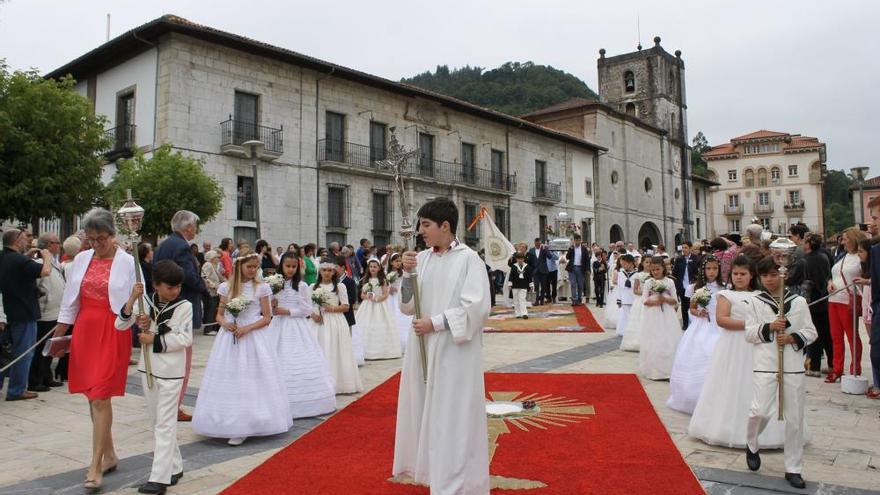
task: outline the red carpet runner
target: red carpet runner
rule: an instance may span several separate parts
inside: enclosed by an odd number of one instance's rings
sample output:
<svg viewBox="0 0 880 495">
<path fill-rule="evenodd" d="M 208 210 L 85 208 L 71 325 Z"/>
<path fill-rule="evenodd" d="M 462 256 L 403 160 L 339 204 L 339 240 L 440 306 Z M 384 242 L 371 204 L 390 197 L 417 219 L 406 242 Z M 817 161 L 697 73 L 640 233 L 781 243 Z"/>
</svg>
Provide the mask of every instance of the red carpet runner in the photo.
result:
<svg viewBox="0 0 880 495">
<path fill-rule="evenodd" d="M 531 399 L 538 403 L 539 414 L 515 421 L 490 419 L 490 431 L 494 431 L 496 448 L 490 469 L 494 483 L 503 477 L 508 481 L 537 483 L 538 488 L 514 490 L 493 488 L 492 495 L 550 495 L 622 494 L 685 495 L 705 493 L 675 447 L 634 375 L 566 374 L 506 374 L 486 373 L 486 392 L 497 400 Z M 392 465 L 398 376 L 394 376 L 265 462 L 225 491 L 227 495 L 285 494 L 294 493 L 302 495 L 399 494 L 428 495 L 428 488 L 388 482 Z"/>
</svg>

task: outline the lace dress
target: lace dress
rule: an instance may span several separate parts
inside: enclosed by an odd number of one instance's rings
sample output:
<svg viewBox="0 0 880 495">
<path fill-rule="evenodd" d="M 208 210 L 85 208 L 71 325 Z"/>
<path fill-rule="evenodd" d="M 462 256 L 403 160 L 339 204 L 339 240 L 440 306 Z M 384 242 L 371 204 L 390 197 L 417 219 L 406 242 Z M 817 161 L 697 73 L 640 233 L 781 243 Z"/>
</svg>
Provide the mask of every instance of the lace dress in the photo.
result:
<svg viewBox="0 0 880 495">
<path fill-rule="evenodd" d="M 323 322 L 316 325 L 318 341 L 329 363 L 337 394 L 347 394 L 361 392 L 363 388 L 351 342 L 351 333 L 343 313 L 322 311 Z M 345 285 L 340 283 L 334 293 L 332 284 L 321 284 L 320 286 L 328 295 L 327 307 L 349 304 Z"/>
</svg>

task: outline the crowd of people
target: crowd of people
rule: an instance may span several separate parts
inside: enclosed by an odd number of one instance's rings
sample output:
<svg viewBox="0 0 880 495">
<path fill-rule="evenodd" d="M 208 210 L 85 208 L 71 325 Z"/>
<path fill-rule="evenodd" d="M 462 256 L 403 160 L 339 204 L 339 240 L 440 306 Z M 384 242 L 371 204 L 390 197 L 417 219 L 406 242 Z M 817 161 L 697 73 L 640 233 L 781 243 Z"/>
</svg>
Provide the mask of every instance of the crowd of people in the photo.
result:
<svg viewBox="0 0 880 495">
<path fill-rule="evenodd" d="M 62 241 L 52 232 L 34 239 L 28 230 L 10 229 L 3 233 L 3 254 L 0 260 L 0 326 L 5 354 L 19 359 L 2 375 L 9 378 L 6 401 L 32 399 L 67 381 L 69 391 L 87 396 L 93 425 L 93 455 L 86 477 L 86 488 L 99 489 L 103 475 L 115 470 L 118 460 L 112 440 L 112 397 L 124 395 L 129 365 L 137 364 L 156 434 L 156 454 L 149 482 L 140 493 L 162 493 L 182 476 L 182 461 L 176 439 L 177 421 L 191 421 L 195 432 L 240 446 L 248 437 L 287 432 L 293 419 L 330 413 L 336 409 L 336 395 L 363 391 L 359 368 L 371 360 L 400 358 L 414 329 L 413 316 L 402 311 L 401 286 L 405 278 L 403 247 L 373 245 L 363 238 L 357 247 L 332 243 L 325 248 L 311 243 L 273 248 L 268 242 L 222 239 L 215 249 L 209 241 L 196 245 L 199 217 L 181 210 L 170 221 L 173 233 L 154 247 L 144 241 L 134 248 L 118 237 L 112 214 L 97 208 L 83 218 L 81 232 Z M 810 437 L 803 420 L 803 376 L 824 377 L 827 383 L 838 382 L 844 373 L 860 375 L 862 346 L 855 314 L 870 331 L 873 383 L 866 396 L 880 398 L 880 332 L 871 330 L 872 302 L 880 291 L 880 198 L 869 205 L 875 222 L 865 230 L 850 227 L 828 243 L 801 224 L 792 225 L 788 236 L 798 247 L 789 259 L 773 258 L 768 234 L 758 225 L 749 225 L 743 238 L 733 235 L 681 245 L 670 255 L 662 244 L 638 249 L 631 243 L 586 246 L 576 234 L 567 250 L 552 250 L 542 239 L 516 244 L 508 273 L 486 268 L 492 307 L 500 294 L 520 318 L 528 318 L 528 306 L 564 302 L 578 307 L 593 299 L 605 326 L 621 336 L 620 350 L 638 352 L 638 373 L 647 380 L 670 380 L 669 407 L 692 415 L 689 434 L 711 444 L 747 449 L 749 468 L 759 468 L 759 448 L 785 447 L 787 480 L 799 487 L 803 442 Z M 181 407 L 191 368 L 194 330 L 215 337 L 192 417 Z M 785 345 L 786 422 L 773 421 L 776 360 L 774 341 Z M 35 343 L 51 334 L 54 350 L 46 356 Z M 780 296 L 787 319 L 776 319 Z M 853 358 L 845 369 L 845 345 Z"/>
</svg>

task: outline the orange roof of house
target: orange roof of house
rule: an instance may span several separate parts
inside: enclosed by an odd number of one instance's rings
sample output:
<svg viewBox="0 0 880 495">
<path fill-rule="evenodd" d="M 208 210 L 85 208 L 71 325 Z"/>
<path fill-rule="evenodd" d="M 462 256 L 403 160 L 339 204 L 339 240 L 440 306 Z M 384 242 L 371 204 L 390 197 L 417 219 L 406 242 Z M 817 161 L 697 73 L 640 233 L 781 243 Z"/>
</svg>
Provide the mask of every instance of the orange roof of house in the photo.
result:
<svg viewBox="0 0 880 495">
<path fill-rule="evenodd" d="M 727 155 L 735 153 L 735 148 L 734 144 L 730 143 L 726 143 L 716 146 L 712 147 L 710 150 L 702 154 L 703 157 L 711 157 Z"/>
<path fill-rule="evenodd" d="M 801 136 L 793 136 L 790 142 L 786 148 L 788 150 L 793 149 L 810 148 L 821 147 L 826 144 L 819 142 L 818 138 L 813 137 Z"/>
<path fill-rule="evenodd" d="M 747 140 L 756 139 L 768 138 L 775 137 L 783 137 L 789 135 L 788 133 L 765 130 L 760 130 L 748 134 L 731 139 L 731 142 L 743 141 Z"/>
</svg>

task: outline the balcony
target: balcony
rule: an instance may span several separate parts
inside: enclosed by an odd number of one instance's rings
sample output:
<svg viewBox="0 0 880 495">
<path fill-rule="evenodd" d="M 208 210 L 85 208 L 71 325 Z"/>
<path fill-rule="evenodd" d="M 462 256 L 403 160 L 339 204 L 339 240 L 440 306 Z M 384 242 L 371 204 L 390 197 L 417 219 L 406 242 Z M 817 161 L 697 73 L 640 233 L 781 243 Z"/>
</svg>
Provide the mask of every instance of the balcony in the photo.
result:
<svg viewBox="0 0 880 495">
<path fill-rule="evenodd" d="M 255 141 L 262 143 L 262 149 L 257 146 L 257 158 L 267 161 L 274 161 L 283 154 L 283 127 L 278 129 L 247 122 L 235 120 L 231 118 L 221 123 L 221 154 L 243 158 L 251 158 L 251 152 L 250 146 Z"/>
<path fill-rule="evenodd" d="M 554 204 L 561 201 L 561 183 L 551 183 L 544 181 L 540 181 L 538 182 L 532 182 L 533 201 L 537 203 L 550 204 Z"/>
<path fill-rule="evenodd" d="M 110 148 L 104 152 L 104 156 L 108 161 L 112 162 L 122 158 L 130 158 L 133 154 L 136 146 L 135 136 L 136 126 L 133 124 L 124 124 L 105 131 L 105 134 L 111 142 Z"/>
<path fill-rule="evenodd" d="M 784 204 L 784 208 L 785 212 L 790 213 L 800 213 L 804 212 L 805 208 L 805 201 L 800 201 L 798 202 L 790 202 Z"/>
<path fill-rule="evenodd" d="M 733 205 L 729 204 L 724 204 L 724 214 L 731 216 L 743 216 L 743 206 L 740 204 Z"/>
<path fill-rule="evenodd" d="M 514 194 L 516 190 L 516 175 L 505 174 L 458 163 L 426 158 L 413 157 L 405 164 L 405 174 L 411 179 L 431 183 L 443 183 L 483 191 L 487 190 L 505 194 Z M 393 171 L 378 165 L 386 156 L 386 148 L 376 148 L 353 143 L 322 139 L 318 143 L 318 161 L 321 167 L 364 175 L 392 177 Z"/>
<path fill-rule="evenodd" d="M 763 215 L 772 214 L 774 211 L 774 207 L 772 203 L 764 204 L 756 203 L 754 206 L 754 213 L 757 215 Z"/>
</svg>

